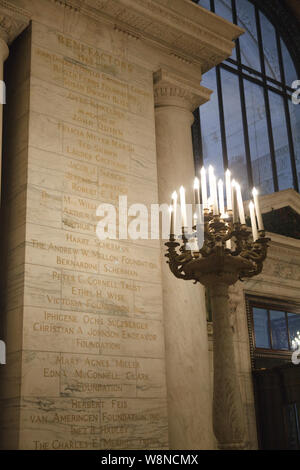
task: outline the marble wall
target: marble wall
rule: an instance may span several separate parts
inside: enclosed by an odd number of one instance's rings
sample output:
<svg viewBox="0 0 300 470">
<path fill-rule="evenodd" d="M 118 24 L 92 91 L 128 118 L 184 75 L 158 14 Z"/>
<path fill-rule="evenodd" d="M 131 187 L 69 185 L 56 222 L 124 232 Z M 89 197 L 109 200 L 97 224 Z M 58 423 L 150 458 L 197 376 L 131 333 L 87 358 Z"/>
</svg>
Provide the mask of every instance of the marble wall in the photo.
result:
<svg viewBox="0 0 300 470">
<path fill-rule="evenodd" d="M 6 301 L 8 364 L 16 363 L 16 368 L 8 367 L 2 383 L 6 410 L 2 426 L 4 448 L 39 449 L 109 449 L 168 448 L 164 338 L 163 333 L 160 250 L 159 241 L 100 241 L 95 234 L 98 219 L 96 210 L 101 201 L 117 204 L 119 195 L 128 195 L 128 203 L 143 203 L 149 205 L 157 202 L 157 181 L 152 73 L 135 63 L 121 58 L 110 50 L 92 46 L 33 20 L 31 27 L 19 38 L 11 57 L 8 75 L 11 100 L 6 139 L 9 143 L 6 152 L 9 208 L 7 212 L 9 232 L 7 297 Z"/>
</svg>

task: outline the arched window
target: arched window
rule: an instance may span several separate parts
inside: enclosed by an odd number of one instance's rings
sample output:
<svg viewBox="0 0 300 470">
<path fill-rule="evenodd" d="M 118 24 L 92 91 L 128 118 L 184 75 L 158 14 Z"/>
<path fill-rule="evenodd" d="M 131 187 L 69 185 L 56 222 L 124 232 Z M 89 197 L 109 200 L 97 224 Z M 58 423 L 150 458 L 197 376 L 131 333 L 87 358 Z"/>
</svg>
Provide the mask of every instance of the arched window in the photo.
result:
<svg viewBox="0 0 300 470">
<path fill-rule="evenodd" d="M 292 104 L 292 83 L 299 78 L 295 64 L 283 39 L 273 25 L 253 0 L 198 0 L 198 4 L 245 29 L 246 33 L 236 41 L 236 47 L 231 58 L 203 75 L 202 85 L 214 91 L 211 100 L 195 112 L 195 122 L 193 128 L 193 136 L 196 167 L 212 164 L 215 168 L 217 174 L 222 177 L 226 168 L 230 168 L 234 176 L 242 185 L 245 199 L 249 197 L 249 188 L 256 186 L 262 194 L 292 188 L 299 192 L 300 180 L 300 105 Z"/>
</svg>

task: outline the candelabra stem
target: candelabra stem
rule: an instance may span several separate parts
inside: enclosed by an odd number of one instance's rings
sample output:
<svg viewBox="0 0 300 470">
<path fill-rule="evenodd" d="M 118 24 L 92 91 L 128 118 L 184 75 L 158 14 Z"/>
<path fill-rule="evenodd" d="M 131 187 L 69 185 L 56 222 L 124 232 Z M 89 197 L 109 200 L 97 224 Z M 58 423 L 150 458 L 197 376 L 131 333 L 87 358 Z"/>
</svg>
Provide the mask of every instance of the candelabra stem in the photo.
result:
<svg viewBox="0 0 300 470">
<path fill-rule="evenodd" d="M 210 293 L 213 316 L 214 346 L 214 379 L 213 402 L 213 422 L 214 432 L 218 442 L 219 448 L 228 450 L 235 449 L 245 449 L 246 445 L 245 440 L 245 428 L 240 388 L 237 373 L 234 350 L 234 332 L 230 323 L 228 297 L 228 285 L 220 283 L 213 285 L 210 289 Z"/>
</svg>

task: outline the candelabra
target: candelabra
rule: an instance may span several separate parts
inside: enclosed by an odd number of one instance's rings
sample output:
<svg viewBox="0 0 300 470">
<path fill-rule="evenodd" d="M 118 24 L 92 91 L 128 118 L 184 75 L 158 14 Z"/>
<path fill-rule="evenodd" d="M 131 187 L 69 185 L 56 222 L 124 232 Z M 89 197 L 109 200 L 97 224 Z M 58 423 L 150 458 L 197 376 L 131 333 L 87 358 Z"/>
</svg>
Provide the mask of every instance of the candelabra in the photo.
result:
<svg viewBox="0 0 300 470">
<path fill-rule="evenodd" d="M 190 246 L 190 240 L 198 239 L 196 226 L 194 226 L 191 234 L 188 234 L 186 228 L 182 228 L 182 243 L 177 242 L 174 234 L 170 234 L 170 240 L 166 244 L 168 251 L 166 255 L 170 269 L 177 278 L 187 280 L 192 280 L 196 283 L 198 282 L 206 286 L 214 285 L 216 280 L 220 278 L 224 283 L 226 277 L 226 284 L 231 285 L 240 279 L 250 278 L 259 274 L 262 270 L 264 261 L 266 257 L 268 244 L 269 239 L 265 237 L 264 229 L 259 231 L 259 238 L 254 241 L 251 232 L 246 226 L 239 223 L 233 223 L 232 218 L 223 219 L 218 215 L 214 215 L 205 211 L 204 220 L 204 242 L 202 247 L 197 250 L 192 250 Z M 230 242 L 229 246 L 226 242 Z"/>
<path fill-rule="evenodd" d="M 217 201 L 216 183 L 212 171 L 210 177 L 212 199 L 207 205 L 206 184 L 202 177 L 202 198 L 204 202 L 204 209 L 202 215 L 198 211 L 199 217 L 189 233 L 186 227 L 186 217 L 185 194 L 182 187 L 181 192 L 182 232 L 180 237 L 175 237 L 174 230 L 175 225 L 173 209 L 171 212 L 171 233 L 170 238 L 166 245 L 168 249 L 166 255 L 171 272 L 179 279 L 192 280 L 209 288 L 213 319 L 214 343 L 214 379 L 213 402 L 213 427 L 220 449 L 243 449 L 247 446 L 246 442 L 245 423 L 234 350 L 234 334 L 229 318 L 228 298 L 229 286 L 234 284 L 238 281 L 258 275 L 262 270 L 264 261 L 267 255 L 268 241 L 263 228 L 257 193 L 254 188 L 253 194 L 255 205 L 250 202 L 250 213 L 252 225 L 252 232 L 246 225 L 242 200 L 239 186 L 235 183 L 228 180 L 227 172 L 227 212 L 225 212 L 222 185 L 219 181 L 219 201 Z M 199 240 L 199 229 L 202 224 L 204 231 L 204 240 L 202 246 L 192 246 L 191 240 Z M 199 183 L 196 179 L 195 186 L 195 200 L 199 202 Z M 177 203 L 177 196 L 174 192 L 173 202 Z M 257 229 L 256 217 L 258 221 L 259 229 Z"/>
</svg>

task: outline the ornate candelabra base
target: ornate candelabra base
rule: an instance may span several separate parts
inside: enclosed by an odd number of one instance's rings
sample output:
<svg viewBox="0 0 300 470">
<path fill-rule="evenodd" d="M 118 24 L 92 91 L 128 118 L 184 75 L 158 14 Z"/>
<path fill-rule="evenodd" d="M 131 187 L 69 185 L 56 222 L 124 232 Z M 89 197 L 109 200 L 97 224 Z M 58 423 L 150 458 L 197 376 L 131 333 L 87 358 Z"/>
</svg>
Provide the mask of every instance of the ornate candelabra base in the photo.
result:
<svg viewBox="0 0 300 470">
<path fill-rule="evenodd" d="M 198 282 L 209 288 L 213 317 L 214 343 L 214 375 L 213 398 L 213 428 L 220 449 L 247 449 L 246 427 L 234 347 L 234 332 L 230 323 L 228 302 L 229 292 L 229 286 L 234 284 L 240 279 L 253 277 L 261 272 L 267 254 L 268 240 L 261 229 L 258 240 L 251 240 L 251 235 L 246 226 L 233 222 L 229 219 L 221 220 L 219 216 L 208 214 L 205 218 L 205 235 L 203 247 L 195 252 L 188 249 L 187 238 L 184 228 L 181 243 L 177 242 L 173 234 L 166 245 L 168 249 L 167 256 L 170 269 L 177 278 Z"/>
</svg>

